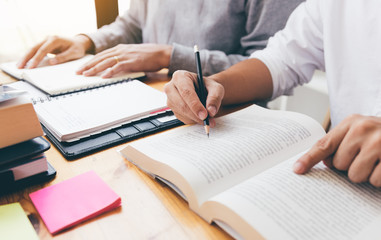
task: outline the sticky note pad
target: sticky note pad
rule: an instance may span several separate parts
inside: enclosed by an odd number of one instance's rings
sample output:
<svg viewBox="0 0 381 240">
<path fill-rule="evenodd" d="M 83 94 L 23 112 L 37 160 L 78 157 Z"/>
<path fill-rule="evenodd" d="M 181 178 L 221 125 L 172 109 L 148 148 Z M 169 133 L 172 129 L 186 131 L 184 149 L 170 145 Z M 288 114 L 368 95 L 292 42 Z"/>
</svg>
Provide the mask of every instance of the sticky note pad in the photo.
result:
<svg viewBox="0 0 381 240">
<path fill-rule="evenodd" d="M 21 240 L 26 239 L 37 240 L 39 239 L 32 225 L 26 215 L 23 209 L 19 203 L 14 203 L 0 206 L 0 239 L 8 239 Z"/>
<path fill-rule="evenodd" d="M 29 194 L 34 205 L 39 213 L 50 233 L 55 234 L 63 230 L 100 214 L 118 207 L 121 205 L 121 199 L 95 172 L 90 171 L 59 183 Z"/>
</svg>

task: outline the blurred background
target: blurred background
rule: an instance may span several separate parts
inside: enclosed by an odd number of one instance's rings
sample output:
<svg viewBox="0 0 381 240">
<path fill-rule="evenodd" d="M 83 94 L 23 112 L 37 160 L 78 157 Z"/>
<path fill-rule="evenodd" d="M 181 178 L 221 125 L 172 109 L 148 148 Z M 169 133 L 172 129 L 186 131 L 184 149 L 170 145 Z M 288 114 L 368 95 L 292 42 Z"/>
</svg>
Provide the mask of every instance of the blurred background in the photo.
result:
<svg viewBox="0 0 381 240">
<path fill-rule="evenodd" d="M 97 21 L 94 0 L 4 0 L 0 0 L 0 63 L 4 62 L 17 60 L 30 48 L 37 43 L 41 41 L 48 35 L 57 35 L 70 37 L 76 34 L 94 32 L 97 28 Z M 119 13 L 122 13 L 129 8 L 130 0 L 119 0 L 118 5 Z"/>
<path fill-rule="evenodd" d="M 130 0 L 26 0 L 0 0 L 0 63 L 5 62 L 18 60 L 27 50 L 37 43 L 41 41 L 49 35 L 57 35 L 70 37 L 79 33 L 87 33 L 95 31 L 99 22 L 97 18 L 96 5 L 98 12 L 98 17 L 101 15 L 108 15 L 110 11 L 109 6 L 114 4 L 119 15 L 129 9 Z M 307 114 L 322 123 L 325 121 L 328 108 L 328 100 L 325 74 L 317 71 L 311 83 L 295 89 L 293 97 L 281 97 L 269 103 L 269 107 L 273 109 L 288 110 L 300 112 Z"/>
</svg>

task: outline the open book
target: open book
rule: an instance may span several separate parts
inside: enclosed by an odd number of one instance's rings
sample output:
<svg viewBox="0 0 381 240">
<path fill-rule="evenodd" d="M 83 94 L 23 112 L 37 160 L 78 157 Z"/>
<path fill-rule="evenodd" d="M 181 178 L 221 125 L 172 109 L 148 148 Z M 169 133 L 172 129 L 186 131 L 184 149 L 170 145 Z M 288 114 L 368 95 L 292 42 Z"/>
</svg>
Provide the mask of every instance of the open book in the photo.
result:
<svg viewBox="0 0 381 240">
<path fill-rule="evenodd" d="M 73 92 L 105 85 L 129 79 L 139 78 L 144 76 L 144 72 L 128 73 L 122 73 L 110 78 L 105 79 L 100 77 L 101 73 L 96 76 L 86 77 L 82 75 L 77 75 L 76 70 L 91 59 L 94 55 L 87 55 L 80 59 L 56 65 L 48 66 L 46 58 L 37 68 L 31 69 L 18 69 L 15 62 L 10 62 L 1 64 L 0 67 L 3 71 L 18 79 L 27 81 L 28 82 L 52 96 Z"/>
<path fill-rule="evenodd" d="M 217 126 L 211 130 L 210 138 L 206 137 L 204 130 L 200 125 L 186 126 L 131 143 L 121 150 L 121 154 L 128 160 L 146 172 L 162 180 L 188 201 L 190 208 L 210 223 L 214 221 L 235 238 L 254 239 L 260 238 L 275 239 L 368 239 L 381 237 L 381 190 L 366 184 L 353 184 L 347 180 L 346 176 L 327 168 L 323 164 L 319 164 L 306 175 L 293 174 L 292 164 L 319 139 L 325 135 L 324 129 L 314 120 L 299 113 L 269 110 L 254 105 L 237 112 L 216 119 Z"/>
</svg>

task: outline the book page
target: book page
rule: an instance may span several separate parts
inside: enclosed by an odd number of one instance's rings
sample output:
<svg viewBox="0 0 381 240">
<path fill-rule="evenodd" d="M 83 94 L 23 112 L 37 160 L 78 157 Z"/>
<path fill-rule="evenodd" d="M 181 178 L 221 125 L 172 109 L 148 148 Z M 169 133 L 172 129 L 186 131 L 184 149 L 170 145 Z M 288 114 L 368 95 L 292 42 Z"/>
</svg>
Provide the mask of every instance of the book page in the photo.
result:
<svg viewBox="0 0 381 240">
<path fill-rule="evenodd" d="M 299 155 L 248 180 L 211 199 L 203 208 L 211 216 L 223 221 L 236 220 L 227 223 L 235 229 L 244 237 L 254 229 L 258 232 L 267 239 L 361 239 L 360 236 L 368 236 L 362 239 L 370 239 L 379 237 L 381 233 L 380 229 L 381 223 L 381 189 L 373 187 L 369 184 L 354 184 L 349 181 L 345 174 L 336 172 L 326 167 L 321 163 L 316 166 L 306 175 L 298 175 L 292 172 L 292 165 Z M 242 225 L 235 215 L 250 225 L 253 229 L 240 229 Z M 379 232 L 371 238 L 366 233 L 370 232 Z M 228 210 L 216 207 L 218 205 L 225 206 Z M 230 211 L 230 217 L 222 215 Z"/>
<path fill-rule="evenodd" d="M 177 129 L 132 143 L 131 146 L 150 158 L 166 165 L 178 172 L 191 186 L 196 196 L 199 204 L 216 194 L 227 189 L 248 178 L 308 148 L 326 133 L 317 122 L 306 116 L 297 113 L 269 110 L 254 105 L 235 113 L 216 119 L 217 126 L 211 130 L 210 139 L 206 136 L 202 126 L 196 125 Z M 144 164 L 142 159 L 131 159 L 140 166 L 176 184 L 175 179 L 168 179 L 164 172 L 158 172 L 157 168 L 150 169 L 151 163 Z M 181 189 L 189 200 L 191 194 Z M 189 201 L 193 208 L 198 205 Z"/>
<path fill-rule="evenodd" d="M 60 141 L 70 141 L 103 131 L 143 117 L 147 117 L 153 112 L 157 111 L 166 107 L 166 95 L 159 91 L 137 80 L 125 82 L 72 94 L 55 97 L 49 100 L 34 104 L 35 109 L 40 120 Z"/>
</svg>

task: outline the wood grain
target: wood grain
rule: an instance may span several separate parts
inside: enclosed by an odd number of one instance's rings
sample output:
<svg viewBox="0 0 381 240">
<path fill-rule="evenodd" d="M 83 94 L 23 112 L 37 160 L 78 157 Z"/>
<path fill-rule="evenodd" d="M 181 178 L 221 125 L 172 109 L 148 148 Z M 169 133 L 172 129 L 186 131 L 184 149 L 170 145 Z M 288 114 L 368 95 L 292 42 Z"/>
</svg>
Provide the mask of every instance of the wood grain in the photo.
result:
<svg viewBox="0 0 381 240">
<path fill-rule="evenodd" d="M 16 192 L 0 196 L 0 205 L 19 201 L 24 210 L 29 216 L 40 239 L 68 239 L 72 240 L 91 239 L 208 239 L 231 239 L 231 237 L 215 225 L 210 225 L 189 209 L 187 203 L 173 191 L 165 185 L 153 179 L 125 160 L 118 152 L 125 144 L 122 144 L 74 161 L 67 161 L 53 145 L 46 153 L 47 158 L 57 171 L 57 175 L 55 179 L 47 183 L 30 187 Z M 78 225 L 54 236 L 49 233 L 30 200 L 29 193 L 50 185 L 55 184 L 90 170 L 94 171 L 122 198 L 122 206 L 119 208 Z M 147 78 L 143 81 L 157 89 L 162 90 L 169 77 L 163 72 L 147 74 Z M 5 75 L 0 73 L 0 83 L 15 81 Z"/>
<path fill-rule="evenodd" d="M 16 81 L 16 80 L 1 70 L 0 71 L 0 85 L 8 84 Z"/>
</svg>

